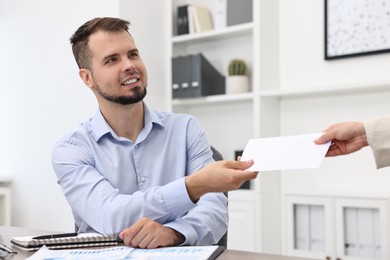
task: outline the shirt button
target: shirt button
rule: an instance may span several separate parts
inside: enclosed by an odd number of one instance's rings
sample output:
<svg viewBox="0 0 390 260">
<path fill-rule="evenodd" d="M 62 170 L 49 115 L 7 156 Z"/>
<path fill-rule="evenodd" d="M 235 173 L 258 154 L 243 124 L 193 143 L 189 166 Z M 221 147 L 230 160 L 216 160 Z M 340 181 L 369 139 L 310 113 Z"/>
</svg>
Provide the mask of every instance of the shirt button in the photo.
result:
<svg viewBox="0 0 390 260">
<path fill-rule="evenodd" d="M 140 181 L 141 179 L 141 182 L 145 182 L 146 180 L 146 178 L 145 177 L 141 177 Z"/>
</svg>

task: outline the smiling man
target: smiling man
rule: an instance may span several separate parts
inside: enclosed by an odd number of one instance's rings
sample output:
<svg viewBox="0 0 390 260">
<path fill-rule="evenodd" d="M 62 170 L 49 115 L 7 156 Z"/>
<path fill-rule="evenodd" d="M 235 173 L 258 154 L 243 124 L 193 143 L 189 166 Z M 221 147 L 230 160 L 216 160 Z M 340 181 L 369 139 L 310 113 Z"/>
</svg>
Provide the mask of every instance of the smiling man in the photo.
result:
<svg viewBox="0 0 390 260">
<path fill-rule="evenodd" d="M 176 245 L 214 245 L 226 231 L 228 223 L 227 199 L 221 192 L 237 189 L 247 180 L 256 178 L 257 172 L 246 171 L 254 162 L 224 161 L 214 162 L 204 130 L 196 119 L 189 115 L 158 112 L 148 107 L 143 100 L 147 92 L 148 75 L 134 40 L 128 30 L 129 22 L 121 19 L 105 17 L 92 19 L 81 26 L 70 39 L 74 56 L 79 67 L 79 74 L 86 86 L 90 88 L 97 98 L 99 107 L 93 117 L 81 124 L 77 130 L 65 136 L 55 145 L 52 156 L 52 164 L 63 192 L 72 209 L 73 215 L 80 232 L 97 232 L 105 234 L 119 234 L 126 244 L 134 247 L 149 248 Z"/>
</svg>

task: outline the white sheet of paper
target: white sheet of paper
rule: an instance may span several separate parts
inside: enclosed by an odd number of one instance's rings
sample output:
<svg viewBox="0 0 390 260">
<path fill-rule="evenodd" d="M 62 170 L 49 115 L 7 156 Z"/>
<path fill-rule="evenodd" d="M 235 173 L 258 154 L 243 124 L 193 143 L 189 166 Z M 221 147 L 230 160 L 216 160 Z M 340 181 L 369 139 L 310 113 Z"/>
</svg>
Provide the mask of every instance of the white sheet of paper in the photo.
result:
<svg viewBox="0 0 390 260">
<path fill-rule="evenodd" d="M 253 139 L 249 140 L 243 152 L 241 160 L 246 160 L 253 159 L 255 163 L 247 170 L 256 171 L 270 171 L 279 170 L 302 169 L 319 168 L 320 165 L 329 147 L 331 142 L 321 145 L 314 144 L 314 140 L 324 133 L 316 133 L 311 134 L 277 137 Z"/>
<path fill-rule="evenodd" d="M 184 259 L 208 259 L 220 248 L 217 246 L 185 246 L 163 247 L 155 249 L 147 249 L 133 248 L 125 246 L 116 247 L 109 247 L 94 249 L 74 249 L 52 250 L 48 249 L 45 245 L 26 260 L 87 260 L 101 260 L 112 259 L 121 260 L 119 259 L 128 260 L 141 260 L 156 259 L 161 260 Z"/>
</svg>

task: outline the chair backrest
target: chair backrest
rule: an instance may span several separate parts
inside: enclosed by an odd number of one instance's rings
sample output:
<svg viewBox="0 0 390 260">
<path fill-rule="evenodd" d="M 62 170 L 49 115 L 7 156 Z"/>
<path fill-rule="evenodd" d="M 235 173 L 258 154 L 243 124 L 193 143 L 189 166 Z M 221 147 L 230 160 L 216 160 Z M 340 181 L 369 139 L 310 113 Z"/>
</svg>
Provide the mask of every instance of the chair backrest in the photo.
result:
<svg viewBox="0 0 390 260">
<path fill-rule="evenodd" d="M 215 147 L 211 146 L 210 147 L 213 153 L 213 159 L 216 161 L 223 160 L 223 156 L 222 155 Z M 225 246 L 223 247 L 227 248 L 228 232 L 227 230 L 224 235 L 222 237 L 217 243 L 217 245 L 221 246 Z M 228 197 L 228 193 L 226 192 L 224 192 L 224 194 L 227 198 Z"/>
</svg>

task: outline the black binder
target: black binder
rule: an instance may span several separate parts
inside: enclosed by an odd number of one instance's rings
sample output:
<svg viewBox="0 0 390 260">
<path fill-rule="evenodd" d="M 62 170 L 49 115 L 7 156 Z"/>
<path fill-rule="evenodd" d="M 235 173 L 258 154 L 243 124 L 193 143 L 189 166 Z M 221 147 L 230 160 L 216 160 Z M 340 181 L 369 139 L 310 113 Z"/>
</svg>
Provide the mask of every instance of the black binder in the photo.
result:
<svg viewBox="0 0 390 260">
<path fill-rule="evenodd" d="M 225 94 L 225 77 L 219 73 L 211 63 L 200 53 L 191 55 L 190 61 L 191 61 L 190 85 L 190 89 L 185 97 L 196 97 L 207 96 L 212 95 Z"/>
<path fill-rule="evenodd" d="M 189 67 L 190 61 L 189 62 L 190 57 L 188 56 L 180 56 L 172 58 L 172 98 L 181 98 L 185 96 L 186 95 L 186 91 L 190 85 L 190 65 Z"/>
<path fill-rule="evenodd" d="M 184 5 L 182 6 L 178 6 L 177 11 L 177 33 L 178 35 L 187 34 L 189 33 L 189 29 L 188 12 L 188 5 Z"/>
<path fill-rule="evenodd" d="M 190 98 L 220 94 L 225 94 L 225 77 L 219 73 L 201 53 L 192 55 L 180 56 L 172 58 L 172 98 Z"/>
</svg>

